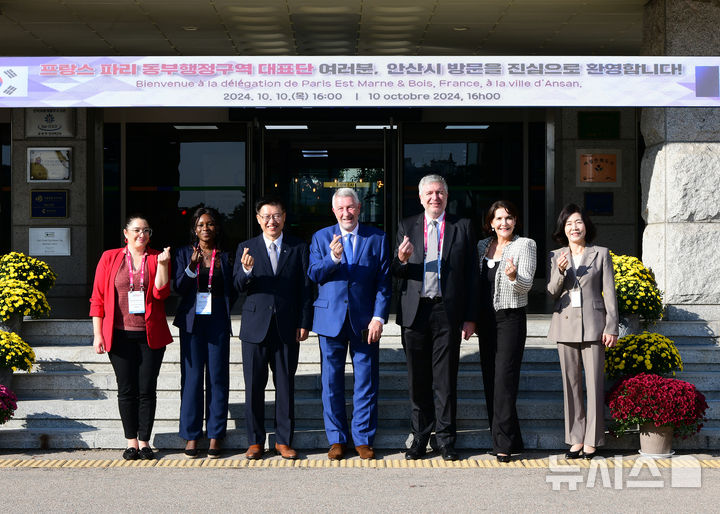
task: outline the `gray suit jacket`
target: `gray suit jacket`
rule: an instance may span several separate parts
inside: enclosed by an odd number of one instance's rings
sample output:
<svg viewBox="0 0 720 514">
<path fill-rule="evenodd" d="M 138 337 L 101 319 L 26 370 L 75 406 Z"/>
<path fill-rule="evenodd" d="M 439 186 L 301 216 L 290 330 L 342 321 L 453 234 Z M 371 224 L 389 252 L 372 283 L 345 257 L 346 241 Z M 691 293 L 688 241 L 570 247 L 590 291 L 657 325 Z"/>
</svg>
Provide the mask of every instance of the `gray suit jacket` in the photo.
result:
<svg viewBox="0 0 720 514">
<path fill-rule="evenodd" d="M 572 266 L 566 270 L 565 275 L 561 274 L 557 266 L 557 261 L 562 252 L 566 252 L 571 261 L 570 249 L 566 247 L 551 252 L 549 262 L 547 291 L 555 301 L 548 339 L 557 342 L 585 342 L 602 340 L 602 333 L 618 335 L 618 308 L 615 290 L 613 267 L 611 257 L 607 248 L 589 245 L 584 250 L 582 262 L 576 271 Z M 576 277 L 581 289 L 582 305 L 579 309 L 571 306 L 570 291 L 575 285 Z"/>
</svg>

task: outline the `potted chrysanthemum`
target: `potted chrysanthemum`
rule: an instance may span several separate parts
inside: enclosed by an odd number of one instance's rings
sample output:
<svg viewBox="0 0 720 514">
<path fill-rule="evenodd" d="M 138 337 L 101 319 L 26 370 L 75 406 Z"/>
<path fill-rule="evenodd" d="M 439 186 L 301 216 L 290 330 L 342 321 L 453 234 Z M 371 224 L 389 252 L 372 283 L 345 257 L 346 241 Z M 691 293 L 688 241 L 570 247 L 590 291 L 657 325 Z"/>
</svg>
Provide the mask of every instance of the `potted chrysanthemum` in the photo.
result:
<svg viewBox="0 0 720 514">
<path fill-rule="evenodd" d="M 11 252 L 0 257 L 0 280 L 6 279 L 17 280 L 27 283 L 41 292 L 46 294 L 53 286 L 56 280 L 56 275 L 47 263 L 34 257 L 26 255 L 20 252 Z"/>
<path fill-rule="evenodd" d="M 9 389 L 6 385 L 0 383 L 0 425 L 4 424 L 12 418 L 17 407 L 17 398 L 13 391 Z"/>
<path fill-rule="evenodd" d="M 611 432 L 619 436 L 640 424 L 640 445 L 642 454 L 655 457 L 671 455 L 672 437 L 686 438 L 700 431 L 705 420 L 705 413 L 708 407 L 705 397 L 693 384 L 681 380 L 659 376 L 654 374 L 641 373 L 618 382 L 608 395 L 608 403 L 614 422 L 610 428 Z"/>
<path fill-rule="evenodd" d="M 29 316 L 36 318 L 48 315 L 50 310 L 45 294 L 26 282 L 15 279 L 6 278 L 0 280 L 0 324 L 14 332 L 19 332 L 19 326 L 23 316 Z"/>
<path fill-rule="evenodd" d="M 631 334 L 620 338 L 615 346 L 606 348 L 605 353 L 605 375 L 610 380 L 615 380 L 622 377 L 638 374 L 644 372 L 653 373 L 659 375 L 674 375 L 676 371 L 682 371 L 683 365 L 679 351 L 672 340 L 660 334 L 645 332 L 641 334 Z"/>
<path fill-rule="evenodd" d="M 619 313 L 621 320 L 621 336 L 639 331 L 640 317 L 646 322 L 662 319 L 663 313 L 662 293 L 657 286 L 654 274 L 651 269 L 645 267 L 641 260 L 635 257 L 626 255 L 617 255 L 611 252 L 614 270 L 614 275 Z"/>
<path fill-rule="evenodd" d="M 13 371 L 22 370 L 30 372 L 35 361 L 35 354 L 33 350 L 20 336 L 13 332 L 0 331 L 0 383 L 9 386 Z"/>
</svg>

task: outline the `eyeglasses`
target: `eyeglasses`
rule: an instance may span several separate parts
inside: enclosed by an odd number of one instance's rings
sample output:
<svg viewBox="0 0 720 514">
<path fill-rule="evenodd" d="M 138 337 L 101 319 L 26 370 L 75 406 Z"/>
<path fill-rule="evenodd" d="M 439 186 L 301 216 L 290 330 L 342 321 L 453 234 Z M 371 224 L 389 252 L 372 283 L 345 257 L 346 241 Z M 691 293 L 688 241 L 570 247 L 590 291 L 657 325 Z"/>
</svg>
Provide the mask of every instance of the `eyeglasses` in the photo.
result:
<svg viewBox="0 0 720 514">
<path fill-rule="evenodd" d="M 258 214 L 257 216 L 264 222 L 266 223 L 270 221 L 271 218 L 274 222 L 278 222 L 282 221 L 283 213 L 279 213 L 279 214 L 266 215 L 262 215 Z"/>
<path fill-rule="evenodd" d="M 150 237 L 152 234 L 152 229 L 150 228 L 143 229 L 139 228 L 132 228 L 128 230 L 136 235 L 140 235 L 142 233 L 147 236 Z"/>
</svg>

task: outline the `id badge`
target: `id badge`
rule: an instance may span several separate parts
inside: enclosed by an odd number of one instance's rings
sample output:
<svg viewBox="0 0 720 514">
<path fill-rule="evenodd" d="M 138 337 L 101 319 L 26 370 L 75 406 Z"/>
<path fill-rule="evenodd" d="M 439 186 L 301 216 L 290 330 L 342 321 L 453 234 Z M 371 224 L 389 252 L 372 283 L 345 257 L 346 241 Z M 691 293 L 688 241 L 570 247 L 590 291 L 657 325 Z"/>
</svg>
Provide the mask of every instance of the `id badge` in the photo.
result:
<svg viewBox="0 0 720 514">
<path fill-rule="evenodd" d="M 196 308 L 195 315 L 210 315 L 211 313 L 212 300 L 211 299 L 211 293 L 207 292 L 198 292 L 196 299 Z"/>
<path fill-rule="evenodd" d="M 144 291 L 128 291 L 128 303 L 129 313 L 134 314 L 145 314 L 145 306 Z"/>
<path fill-rule="evenodd" d="M 571 308 L 572 307 L 576 307 L 578 308 L 582 306 L 581 291 L 578 289 L 574 289 L 570 291 Z"/>
</svg>

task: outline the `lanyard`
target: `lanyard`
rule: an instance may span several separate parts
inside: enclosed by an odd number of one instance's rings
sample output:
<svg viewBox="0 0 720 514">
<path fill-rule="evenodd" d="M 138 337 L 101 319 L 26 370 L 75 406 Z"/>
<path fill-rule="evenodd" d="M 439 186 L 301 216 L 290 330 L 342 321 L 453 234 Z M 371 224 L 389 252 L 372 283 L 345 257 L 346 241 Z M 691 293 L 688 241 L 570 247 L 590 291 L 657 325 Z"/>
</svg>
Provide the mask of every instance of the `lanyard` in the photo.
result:
<svg viewBox="0 0 720 514">
<path fill-rule="evenodd" d="M 129 248 L 126 248 L 126 259 L 128 268 L 129 276 L 129 287 L 130 291 L 134 291 L 133 269 L 133 265 L 132 258 L 129 251 Z M 144 274 L 145 262 L 147 253 L 148 252 L 144 253 L 141 261 L 140 270 L 140 286 L 142 292 L 144 289 Z"/>
<path fill-rule="evenodd" d="M 438 239 L 438 255 L 440 260 L 442 244 L 444 236 L 445 224 L 444 218 L 440 225 L 440 229 Z M 424 228 L 424 251 L 426 255 L 427 253 L 428 229 L 428 223 L 425 219 Z"/>
<path fill-rule="evenodd" d="M 208 286 L 208 292 L 212 291 L 211 290 L 211 286 L 214 270 L 216 251 L 216 249 L 213 249 L 211 260 L 211 263 L 209 271 Z M 200 266 L 200 262 L 198 262 L 197 265 L 196 273 L 198 281 L 198 291 L 199 289 L 199 278 Z"/>
</svg>

